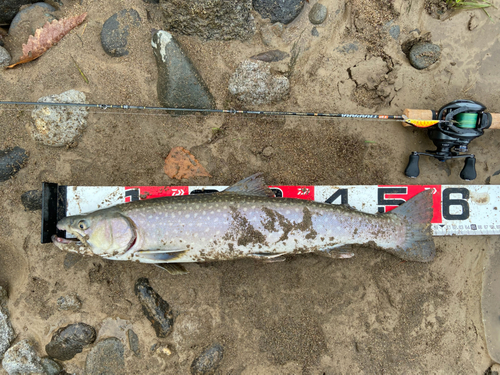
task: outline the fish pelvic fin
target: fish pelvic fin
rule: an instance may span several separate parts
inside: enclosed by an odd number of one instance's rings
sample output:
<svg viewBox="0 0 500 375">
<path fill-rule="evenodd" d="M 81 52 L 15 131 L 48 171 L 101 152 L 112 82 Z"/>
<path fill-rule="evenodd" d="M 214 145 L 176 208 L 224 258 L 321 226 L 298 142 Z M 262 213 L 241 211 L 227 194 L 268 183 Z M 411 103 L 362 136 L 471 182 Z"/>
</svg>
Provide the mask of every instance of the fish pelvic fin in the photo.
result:
<svg viewBox="0 0 500 375">
<path fill-rule="evenodd" d="M 165 270 L 170 274 L 173 275 L 179 275 L 188 274 L 188 272 L 184 266 L 180 264 L 170 263 L 166 263 L 162 264 L 156 264 L 154 265 Z"/>
<path fill-rule="evenodd" d="M 225 189 L 221 194 L 230 193 L 235 194 L 256 196 L 267 197 L 275 197 L 273 192 L 265 183 L 262 173 L 257 173 L 244 179 Z"/>
<path fill-rule="evenodd" d="M 134 253 L 134 260 L 137 260 L 142 263 L 156 263 L 171 262 L 180 257 L 188 252 L 188 250 L 180 249 L 171 249 L 167 250 L 141 250 Z"/>
<path fill-rule="evenodd" d="M 432 237 L 431 226 L 431 222 L 433 215 L 433 191 L 430 189 L 419 194 L 387 214 L 393 214 L 402 219 L 406 226 L 406 236 L 404 244 L 395 249 L 386 250 L 404 260 L 410 261 L 429 262 L 434 259 L 436 252 L 434 241 Z"/>
<path fill-rule="evenodd" d="M 320 249 L 320 253 L 318 254 L 328 257 L 338 259 L 347 259 L 351 258 L 355 256 L 355 254 L 353 251 L 353 245 L 340 245 L 342 246 L 337 246 L 333 247 Z"/>
</svg>

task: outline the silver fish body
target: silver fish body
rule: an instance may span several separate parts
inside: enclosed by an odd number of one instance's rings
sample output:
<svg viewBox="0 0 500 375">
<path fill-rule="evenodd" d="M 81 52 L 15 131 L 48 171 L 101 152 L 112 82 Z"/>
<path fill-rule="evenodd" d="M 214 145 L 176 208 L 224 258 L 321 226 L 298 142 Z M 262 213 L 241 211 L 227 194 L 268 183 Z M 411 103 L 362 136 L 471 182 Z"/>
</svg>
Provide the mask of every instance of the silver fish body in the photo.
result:
<svg viewBox="0 0 500 375">
<path fill-rule="evenodd" d="M 436 253 L 430 231 L 430 221 L 432 217 L 432 193 L 426 191 L 388 214 L 369 214 L 357 211 L 349 207 L 296 199 L 272 198 L 260 175 L 254 175 L 219 193 L 150 199 L 123 204 L 84 215 L 68 217 L 58 222 L 58 227 L 76 236 L 81 241 L 73 242 L 55 236 L 52 241 L 61 249 L 94 255 L 99 255 L 108 259 L 137 261 L 145 263 L 180 263 L 245 258 L 272 259 L 285 254 L 318 253 L 335 257 L 349 257 L 348 253 L 331 251 L 349 245 L 372 245 L 407 260 L 431 261 Z"/>
</svg>

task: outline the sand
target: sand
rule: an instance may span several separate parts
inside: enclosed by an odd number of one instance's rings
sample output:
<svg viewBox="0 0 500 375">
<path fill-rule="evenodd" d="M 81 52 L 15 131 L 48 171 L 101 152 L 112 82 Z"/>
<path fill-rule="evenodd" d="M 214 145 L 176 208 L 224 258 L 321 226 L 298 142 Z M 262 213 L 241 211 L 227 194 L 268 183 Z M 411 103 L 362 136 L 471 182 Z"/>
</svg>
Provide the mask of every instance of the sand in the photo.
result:
<svg viewBox="0 0 500 375">
<path fill-rule="evenodd" d="M 19 196 L 27 190 L 40 189 L 43 181 L 72 185 L 161 185 L 180 184 L 163 173 L 164 159 L 172 147 L 181 146 L 190 150 L 213 177 L 182 181 L 187 185 L 227 185 L 260 171 L 270 184 L 346 185 L 351 184 L 479 184 L 500 182 L 498 152 L 500 132 L 492 131 L 471 143 L 471 151 L 476 154 L 478 179 L 466 183 L 459 178 L 462 161 L 444 163 L 421 157 L 421 176 L 416 180 L 408 180 L 403 173 L 411 151 L 434 148 L 423 130 L 403 128 L 399 123 L 361 120 L 327 120 L 314 118 L 199 115 L 178 117 L 91 110 L 85 135 L 72 148 L 51 148 L 35 143 L 26 128 L 31 120 L 30 112 L 0 108 L 0 149 L 19 145 L 30 152 L 30 162 L 12 179 L 0 185 L 0 284 L 9 290 L 9 307 L 18 339 L 32 339 L 40 356 L 56 328 L 80 321 L 102 330 L 99 339 L 109 336 L 124 338 L 122 327 L 133 327 L 139 338 L 142 356 L 137 359 L 126 345 L 127 374 L 188 373 L 192 361 L 207 346 L 219 341 L 225 351 L 219 374 L 417 374 L 483 374 L 492 363 L 485 344 L 480 305 L 483 259 L 496 243 L 494 236 L 436 238 L 437 258 L 430 264 L 403 262 L 393 256 L 370 249 L 358 248 L 353 259 L 337 260 L 312 256 L 295 256 L 282 263 L 265 264 L 252 260 L 187 265 L 188 276 L 172 276 L 156 267 L 86 257 L 67 270 L 63 264 L 66 254 L 50 244 L 40 245 L 40 211 L 25 212 Z M 248 41 L 205 42 L 195 37 L 176 35 L 203 77 L 220 108 L 243 108 L 231 98 L 227 88 L 229 77 L 243 59 L 274 48 L 291 53 L 293 46 L 301 51 L 290 78 L 291 92 L 287 101 L 259 108 L 266 110 L 399 114 L 406 108 L 436 109 L 454 99 L 473 99 L 484 103 L 490 112 L 500 112 L 500 87 L 498 73 L 500 54 L 498 11 L 490 11 L 493 22 L 481 11 L 462 11 L 443 21 L 429 16 L 423 0 L 389 2 L 380 0 L 322 1 L 329 9 L 328 21 L 317 27 L 319 37 L 313 37 L 307 15 L 315 0 L 309 1 L 299 16 L 271 46 L 265 46 L 258 33 Z M 157 69 L 150 44 L 151 29 L 162 29 L 161 18 L 154 5 L 138 0 L 70 1 L 60 10 L 63 16 L 88 12 L 87 21 L 34 62 L 0 72 L 1 99 L 28 101 L 74 89 L 84 92 L 91 103 L 158 105 L 156 94 Z M 143 21 L 141 29 L 129 38 L 130 55 L 119 58 L 108 57 L 100 45 L 100 30 L 105 20 L 123 8 L 136 8 Z M 177 317 L 172 335 L 160 341 L 144 316 L 132 288 L 136 280 L 146 276 L 155 290 L 171 305 Z M 422 72 L 413 68 L 400 47 L 425 35 L 442 48 L 441 60 Z M 381 56 L 389 73 L 376 77 L 389 95 L 381 99 L 373 90 L 357 89 L 350 72 L 356 66 L 370 67 Z M 56 298 L 76 291 L 83 303 L 80 312 L 57 311 Z M 64 364 L 67 371 L 82 374 L 88 349 Z M 397 41 L 379 28 L 393 19 L 401 31 Z M 156 342 L 170 347 L 170 357 L 149 350 Z M 85 84 L 71 56 L 90 81 Z M 256 15 L 258 28 L 269 23 Z M 358 47 L 347 52 L 345 46 L 353 43 Z M 469 31 L 472 16 L 477 27 Z M 283 71 L 282 62 L 274 67 Z"/>
</svg>

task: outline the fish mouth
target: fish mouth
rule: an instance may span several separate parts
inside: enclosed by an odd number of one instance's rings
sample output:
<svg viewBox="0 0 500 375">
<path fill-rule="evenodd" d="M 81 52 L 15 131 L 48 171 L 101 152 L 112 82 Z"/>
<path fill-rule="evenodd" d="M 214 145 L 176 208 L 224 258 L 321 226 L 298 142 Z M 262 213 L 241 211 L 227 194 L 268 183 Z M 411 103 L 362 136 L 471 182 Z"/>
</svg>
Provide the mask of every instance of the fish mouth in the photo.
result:
<svg viewBox="0 0 500 375">
<path fill-rule="evenodd" d="M 56 243 L 63 244 L 84 244 L 80 240 L 76 238 L 74 239 L 68 239 L 61 237 L 56 236 L 58 235 L 52 235 L 51 238 L 52 242 L 56 244 Z"/>
<path fill-rule="evenodd" d="M 51 239 L 54 245 L 60 249 L 66 251 L 76 253 L 83 255 L 93 255 L 91 248 L 89 247 L 87 243 L 79 238 L 72 239 L 68 239 L 55 235 L 51 235 Z"/>
</svg>

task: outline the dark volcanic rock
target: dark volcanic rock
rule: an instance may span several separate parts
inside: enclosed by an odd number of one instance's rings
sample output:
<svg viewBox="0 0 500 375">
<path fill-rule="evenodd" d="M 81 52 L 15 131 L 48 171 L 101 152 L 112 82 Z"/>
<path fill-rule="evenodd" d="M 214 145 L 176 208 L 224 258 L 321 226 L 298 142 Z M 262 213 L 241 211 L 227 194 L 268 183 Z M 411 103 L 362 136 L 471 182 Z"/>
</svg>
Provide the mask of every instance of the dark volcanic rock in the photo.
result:
<svg viewBox="0 0 500 375">
<path fill-rule="evenodd" d="M 0 182 L 8 180 L 12 176 L 16 174 L 24 165 L 28 159 L 28 155 L 26 151 L 21 148 L 17 146 L 11 149 L 0 150 Z"/>
<path fill-rule="evenodd" d="M 207 349 L 198 357 L 194 360 L 191 366 L 191 373 L 194 375 L 209 375 L 213 374 L 220 364 L 223 358 L 223 347 L 217 343 Z"/>
<path fill-rule="evenodd" d="M 424 69 L 435 63 L 439 59 L 441 51 L 439 46 L 431 43 L 424 42 L 415 44 L 411 49 L 409 53 L 409 60 L 412 66 L 419 70 Z"/>
<path fill-rule="evenodd" d="M 200 75 L 178 43 L 171 34 L 165 31 L 159 31 L 154 34 L 151 42 L 156 59 L 158 70 L 158 79 L 157 88 L 158 98 L 163 107 L 186 108 L 215 108 L 215 103 L 214 99 Z"/>
<path fill-rule="evenodd" d="M 231 1 L 223 0 L 161 0 L 160 5 L 163 10 L 163 14 L 165 21 L 165 29 L 171 31 L 180 33 L 186 35 L 194 35 L 207 40 L 229 40 L 236 39 L 245 40 L 251 37 L 255 32 L 255 26 L 254 19 L 251 13 L 252 8 L 251 4 L 251 0 L 235 0 Z"/>
<path fill-rule="evenodd" d="M 136 283 L 134 290 L 142 306 L 143 311 L 155 330 L 157 337 L 162 338 L 166 337 L 172 329 L 173 323 L 173 315 L 171 310 L 169 304 L 158 295 L 149 284 L 149 280 L 146 278 L 139 278 Z"/>
<path fill-rule="evenodd" d="M 287 24 L 291 22 L 299 15 L 305 4 L 305 0 L 253 0 L 252 3 L 255 10 L 264 18 L 270 18 L 272 23 L 279 22 L 283 24 Z"/>
<path fill-rule="evenodd" d="M 82 352 L 84 346 L 88 345 L 94 342 L 96 338 L 96 333 L 94 328 L 84 323 L 75 323 L 61 328 L 54 333 L 50 342 L 46 345 L 45 350 L 50 357 L 63 361 L 71 359 L 78 353 Z"/>
<path fill-rule="evenodd" d="M 11 22 L 18 12 L 22 5 L 31 4 L 37 2 L 37 0 L 2 0 L 0 3 L 0 24 L 7 24 Z"/>
<path fill-rule="evenodd" d="M 130 349 L 134 354 L 136 356 L 140 356 L 139 339 L 136 333 L 131 329 L 130 328 L 127 332 L 127 335 Z"/>
<path fill-rule="evenodd" d="M 106 20 L 102 28 L 101 35 L 101 43 L 104 50 L 107 54 L 113 57 L 119 57 L 130 54 L 127 47 L 129 32 L 132 27 L 140 27 L 141 19 L 137 11 L 133 9 L 125 9 L 117 13 L 116 13 Z"/>
<path fill-rule="evenodd" d="M 31 211 L 40 210 L 42 207 L 42 192 L 38 190 L 31 190 L 26 192 L 21 195 L 21 201 L 27 211 Z"/>
<path fill-rule="evenodd" d="M 101 341 L 94 346 L 87 356 L 86 361 L 86 374 L 113 375 L 121 375 L 125 373 L 124 351 L 124 347 L 119 339 L 112 337 L 113 338 L 108 338 Z"/>
</svg>

